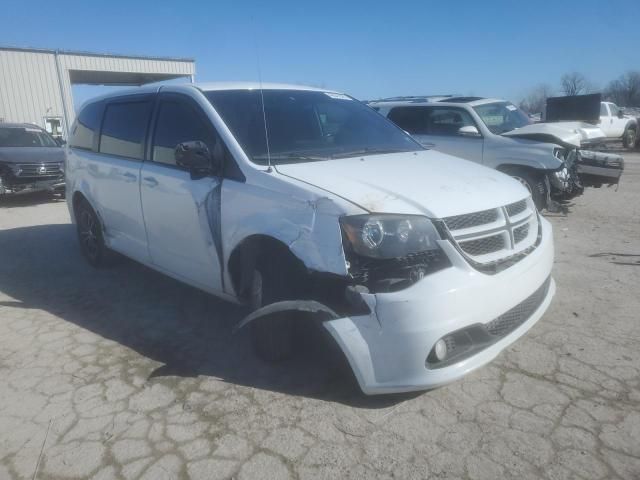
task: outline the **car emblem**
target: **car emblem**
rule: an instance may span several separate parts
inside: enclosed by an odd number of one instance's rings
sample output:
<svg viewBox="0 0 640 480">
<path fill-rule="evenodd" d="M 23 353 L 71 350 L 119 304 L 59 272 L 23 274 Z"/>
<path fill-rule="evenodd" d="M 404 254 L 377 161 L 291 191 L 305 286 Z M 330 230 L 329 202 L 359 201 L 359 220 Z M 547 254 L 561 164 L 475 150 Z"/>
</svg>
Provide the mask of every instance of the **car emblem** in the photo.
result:
<svg viewBox="0 0 640 480">
<path fill-rule="evenodd" d="M 46 174 L 47 171 L 45 166 L 44 165 L 40 166 L 40 167 L 38 171 L 39 174 L 42 175 Z"/>
</svg>

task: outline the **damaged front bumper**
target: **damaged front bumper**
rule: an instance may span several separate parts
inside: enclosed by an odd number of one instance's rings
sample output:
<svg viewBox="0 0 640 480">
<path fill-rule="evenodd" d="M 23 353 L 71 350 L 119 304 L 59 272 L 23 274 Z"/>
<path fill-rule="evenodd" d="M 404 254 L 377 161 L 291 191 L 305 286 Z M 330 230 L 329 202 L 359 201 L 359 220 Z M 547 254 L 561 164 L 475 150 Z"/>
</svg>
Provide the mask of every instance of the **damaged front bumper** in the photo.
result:
<svg viewBox="0 0 640 480">
<path fill-rule="evenodd" d="M 52 193 L 63 193 L 65 190 L 65 180 L 63 176 L 57 178 L 42 180 L 26 180 L 18 182 L 6 177 L 0 176 L 0 195 L 5 194 L 19 194 L 43 191 L 46 191 Z"/>
<path fill-rule="evenodd" d="M 442 246 L 450 258 L 458 258 L 451 267 L 429 275 L 413 285 L 400 291 L 374 294 L 360 294 L 369 307 L 372 313 L 327 320 L 323 324 L 344 352 L 364 394 L 375 394 L 414 391 L 432 388 L 449 383 L 486 364 L 533 326 L 545 312 L 555 292 L 555 284 L 550 276 L 554 256 L 551 227 L 547 221 L 542 220 L 542 237 L 540 245 L 527 256 L 509 268 L 493 275 L 488 275 L 477 271 L 461 258 L 450 243 L 443 241 Z M 446 355 L 440 364 L 433 362 L 435 345 L 442 339 L 453 354 L 448 362 Z"/>
<path fill-rule="evenodd" d="M 603 185 L 615 185 L 619 183 L 622 174 L 624 170 L 624 161 L 621 155 L 603 152 L 599 152 L 586 150 L 580 150 L 578 159 L 576 163 L 577 171 L 583 185 L 590 186 L 599 187 Z"/>
</svg>

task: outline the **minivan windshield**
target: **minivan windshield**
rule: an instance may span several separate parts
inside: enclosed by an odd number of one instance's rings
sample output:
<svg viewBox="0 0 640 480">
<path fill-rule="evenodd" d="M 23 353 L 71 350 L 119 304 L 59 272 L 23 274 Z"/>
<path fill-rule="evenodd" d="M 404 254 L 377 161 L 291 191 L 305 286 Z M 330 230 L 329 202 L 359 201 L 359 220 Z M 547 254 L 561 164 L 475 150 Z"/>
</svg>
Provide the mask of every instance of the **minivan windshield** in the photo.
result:
<svg viewBox="0 0 640 480">
<path fill-rule="evenodd" d="M 496 102 L 478 105 L 473 107 L 476 112 L 490 131 L 495 134 L 501 134 L 519 128 L 523 127 L 531 123 L 527 115 L 512 103 L 503 101 L 504 102 Z"/>
<path fill-rule="evenodd" d="M 0 147 L 58 147 L 57 143 L 46 133 L 36 128 L 22 127 L 0 127 Z"/>
<path fill-rule="evenodd" d="M 266 165 L 269 152 L 272 164 L 295 163 L 388 153 L 424 150 L 421 146 L 408 135 L 369 107 L 346 95 L 328 92 L 300 90 L 280 90 L 266 89 L 262 91 L 264 98 L 264 113 L 262 108 L 261 90 L 232 90 L 206 91 L 206 96 L 239 142 L 250 159 L 256 163 Z"/>
</svg>

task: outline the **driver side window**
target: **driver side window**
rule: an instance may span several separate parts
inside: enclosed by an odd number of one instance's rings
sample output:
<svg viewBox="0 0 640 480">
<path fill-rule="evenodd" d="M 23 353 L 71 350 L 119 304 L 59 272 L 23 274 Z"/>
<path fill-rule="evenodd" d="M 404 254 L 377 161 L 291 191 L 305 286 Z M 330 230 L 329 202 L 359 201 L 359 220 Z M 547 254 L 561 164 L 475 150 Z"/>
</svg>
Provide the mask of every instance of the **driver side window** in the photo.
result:
<svg viewBox="0 0 640 480">
<path fill-rule="evenodd" d="M 194 107 L 185 102 L 171 99 L 161 101 L 159 108 L 153 140 L 151 158 L 153 162 L 176 166 L 174 150 L 178 144 L 190 141 L 203 141 L 207 146 L 212 153 L 216 143 L 216 136 L 211 127 L 207 124 L 202 115 L 198 114 Z"/>
<path fill-rule="evenodd" d="M 600 108 L 600 116 L 609 116 L 608 110 L 606 105 L 605 103 L 601 103 Z"/>
</svg>

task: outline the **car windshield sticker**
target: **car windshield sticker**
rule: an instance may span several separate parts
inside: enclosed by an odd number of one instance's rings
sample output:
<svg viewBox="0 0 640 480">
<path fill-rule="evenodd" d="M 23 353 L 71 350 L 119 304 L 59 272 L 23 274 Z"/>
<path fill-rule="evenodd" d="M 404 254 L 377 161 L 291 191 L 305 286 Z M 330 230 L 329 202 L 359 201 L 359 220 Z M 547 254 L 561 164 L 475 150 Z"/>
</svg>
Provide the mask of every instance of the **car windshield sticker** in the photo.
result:
<svg viewBox="0 0 640 480">
<path fill-rule="evenodd" d="M 517 108 L 516 106 L 512 105 L 506 105 L 506 108 L 511 111 L 515 111 Z"/>
</svg>

